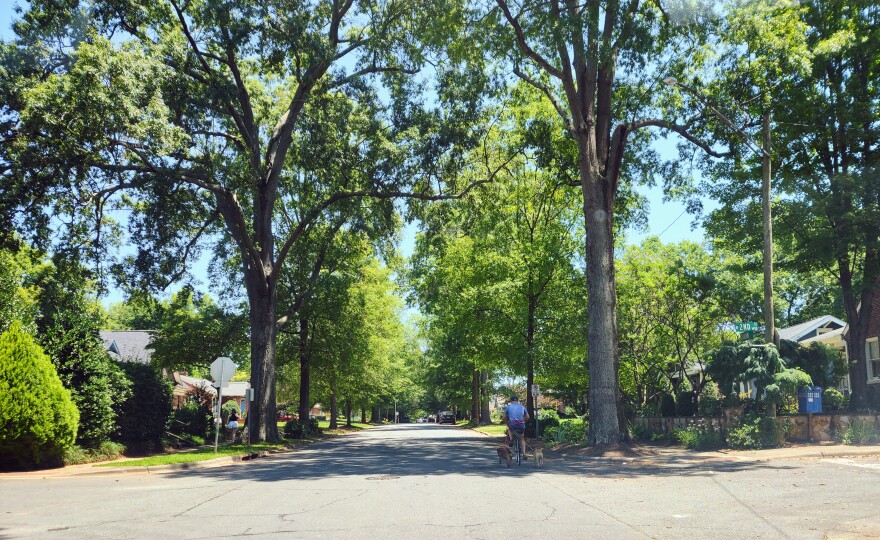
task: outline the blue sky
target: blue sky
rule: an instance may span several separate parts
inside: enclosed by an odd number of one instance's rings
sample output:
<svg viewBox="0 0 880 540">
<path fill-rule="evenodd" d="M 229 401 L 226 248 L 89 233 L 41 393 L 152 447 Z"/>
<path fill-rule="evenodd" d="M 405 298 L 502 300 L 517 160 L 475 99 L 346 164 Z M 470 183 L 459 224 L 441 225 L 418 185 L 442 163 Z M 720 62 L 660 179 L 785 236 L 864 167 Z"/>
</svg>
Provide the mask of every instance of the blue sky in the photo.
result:
<svg viewBox="0 0 880 540">
<path fill-rule="evenodd" d="M 658 187 L 650 188 L 640 187 L 638 191 L 647 198 L 650 208 L 647 231 L 626 231 L 626 243 L 639 243 L 648 236 L 659 235 L 664 242 L 677 242 L 683 240 L 702 242 L 704 238 L 704 230 L 700 227 L 692 229 L 693 216 L 686 213 L 684 204 L 676 201 L 664 201 L 662 189 Z M 9 39 L 12 35 L 10 28 L 14 15 L 13 7 L 17 4 L 23 5 L 22 0 L 0 0 L 0 38 Z M 416 228 L 414 223 L 404 228 L 400 247 L 403 254 L 407 256 L 412 252 Z M 207 283 L 207 267 L 210 254 L 206 254 L 195 266 L 195 274 L 203 284 Z M 665 157 L 675 152 L 675 139 L 671 138 L 657 142 L 656 147 Z M 112 291 L 104 303 L 121 301 L 121 296 L 119 291 Z M 717 206 L 713 201 L 703 200 L 705 210 L 709 210 Z"/>
</svg>

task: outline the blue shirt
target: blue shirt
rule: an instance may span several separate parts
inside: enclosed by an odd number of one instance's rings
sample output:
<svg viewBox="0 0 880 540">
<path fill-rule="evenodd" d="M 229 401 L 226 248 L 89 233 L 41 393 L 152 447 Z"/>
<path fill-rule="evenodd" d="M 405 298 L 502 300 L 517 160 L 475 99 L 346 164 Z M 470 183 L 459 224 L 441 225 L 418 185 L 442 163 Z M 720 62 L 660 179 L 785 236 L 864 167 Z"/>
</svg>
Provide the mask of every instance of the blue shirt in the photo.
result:
<svg viewBox="0 0 880 540">
<path fill-rule="evenodd" d="M 525 407 L 520 402 L 512 402 L 504 409 L 504 413 L 507 417 L 510 424 L 517 424 L 524 423 L 524 417 L 527 411 Z"/>
</svg>

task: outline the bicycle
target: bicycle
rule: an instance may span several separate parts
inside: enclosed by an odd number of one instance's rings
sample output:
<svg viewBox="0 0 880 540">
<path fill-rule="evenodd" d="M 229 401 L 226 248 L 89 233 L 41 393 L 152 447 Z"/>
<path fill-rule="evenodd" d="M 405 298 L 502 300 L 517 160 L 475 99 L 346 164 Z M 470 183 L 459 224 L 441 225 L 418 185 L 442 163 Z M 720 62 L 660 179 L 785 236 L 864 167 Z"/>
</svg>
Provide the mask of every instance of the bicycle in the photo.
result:
<svg viewBox="0 0 880 540">
<path fill-rule="evenodd" d="M 514 442 L 513 460 L 518 466 L 521 465 L 522 453 L 520 446 L 520 437 L 516 433 L 513 438 Z"/>
</svg>

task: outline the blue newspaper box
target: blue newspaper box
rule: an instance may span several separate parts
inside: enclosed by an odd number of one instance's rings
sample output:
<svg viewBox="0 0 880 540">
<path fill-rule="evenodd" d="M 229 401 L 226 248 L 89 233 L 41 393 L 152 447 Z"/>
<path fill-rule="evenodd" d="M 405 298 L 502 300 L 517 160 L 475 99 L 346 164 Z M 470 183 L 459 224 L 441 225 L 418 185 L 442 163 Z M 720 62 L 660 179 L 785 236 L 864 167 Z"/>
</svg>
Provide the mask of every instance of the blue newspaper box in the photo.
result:
<svg viewBox="0 0 880 540">
<path fill-rule="evenodd" d="M 822 388 L 817 386 L 807 386 L 798 390 L 798 395 L 799 413 L 822 413 Z"/>
</svg>

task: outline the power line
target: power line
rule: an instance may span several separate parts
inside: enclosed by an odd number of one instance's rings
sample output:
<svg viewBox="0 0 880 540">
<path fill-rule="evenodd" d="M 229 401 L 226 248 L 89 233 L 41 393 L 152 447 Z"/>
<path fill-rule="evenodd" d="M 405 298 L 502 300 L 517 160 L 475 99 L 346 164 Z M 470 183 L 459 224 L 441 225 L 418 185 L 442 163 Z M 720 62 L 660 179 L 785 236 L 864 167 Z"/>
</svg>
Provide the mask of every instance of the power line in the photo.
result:
<svg viewBox="0 0 880 540">
<path fill-rule="evenodd" d="M 683 210 L 680 215 L 674 219 L 662 232 L 658 234 L 658 237 L 662 236 L 665 232 L 681 218 L 687 211 L 688 210 Z"/>
</svg>

